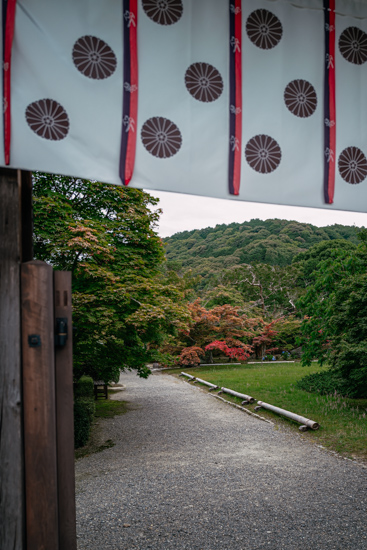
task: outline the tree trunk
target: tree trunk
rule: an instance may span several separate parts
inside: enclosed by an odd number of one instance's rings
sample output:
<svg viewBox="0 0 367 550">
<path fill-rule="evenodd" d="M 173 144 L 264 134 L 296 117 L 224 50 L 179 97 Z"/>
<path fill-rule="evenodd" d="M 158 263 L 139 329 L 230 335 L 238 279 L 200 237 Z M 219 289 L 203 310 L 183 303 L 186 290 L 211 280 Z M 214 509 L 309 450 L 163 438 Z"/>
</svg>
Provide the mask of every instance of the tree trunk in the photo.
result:
<svg viewBox="0 0 367 550">
<path fill-rule="evenodd" d="M 263 292 L 263 288 L 260 282 L 259 283 L 259 288 L 261 304 L 264 315 L 266 314 L 265 302 L 264 299 Z"/>
</svg>

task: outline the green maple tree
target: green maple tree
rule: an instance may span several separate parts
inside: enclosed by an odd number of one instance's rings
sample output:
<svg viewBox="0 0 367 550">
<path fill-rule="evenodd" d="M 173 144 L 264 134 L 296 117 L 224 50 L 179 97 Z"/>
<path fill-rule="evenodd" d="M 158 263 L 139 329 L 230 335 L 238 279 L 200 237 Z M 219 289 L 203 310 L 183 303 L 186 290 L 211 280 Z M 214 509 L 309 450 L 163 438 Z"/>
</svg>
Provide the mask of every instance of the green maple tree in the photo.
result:
<svg viewBox="0 0 367 550">
<path fill-rule="evenodd" d="M 168 335 L 175 335 L 178 330 L 185 330 L 189 316 L 183 300 L 183 291 L 162 277 L 161 265 L 164 261 L 164 252 L 162 242 L 155 230 L 160 212 L 149 209 L 159 201 L 143 191 L 115 186 L 69 177 L 37 173 L 34 176 L 34 246 L 36 258 L 48 262 L 56 269 L 71 271 L 73 280 L 74 365 L 75 378 L 85 373 L 91 375 L 94 379 L 117 380 L 121 370 L 135 368 L 140 376 L 147 377 L 150 371 L 146 366 L 148 362 L 162 359 L 158 348 Z"/>
<path fill-rule="evenodd" d="M 367 397 L 367 256 L 367 233 L 364 229 L 359 235 L 361 243 L 358 248 L 352 247 L 348 249 L 338 247 L 329 251 L 327 259 L 320 261 L 312 276 L 313 284 L 309 285 L 306 295 L 299 302 L 298 306 L 305 315 L 301 328 L 303 335 L 302 347 L 303 351 L 302 363 L 308 366 L 313 358 L 317 358 L 321 364 L 328 365 L 341 382 L 340 386 L 343 393 L 352 397 Z"/>
</svg>

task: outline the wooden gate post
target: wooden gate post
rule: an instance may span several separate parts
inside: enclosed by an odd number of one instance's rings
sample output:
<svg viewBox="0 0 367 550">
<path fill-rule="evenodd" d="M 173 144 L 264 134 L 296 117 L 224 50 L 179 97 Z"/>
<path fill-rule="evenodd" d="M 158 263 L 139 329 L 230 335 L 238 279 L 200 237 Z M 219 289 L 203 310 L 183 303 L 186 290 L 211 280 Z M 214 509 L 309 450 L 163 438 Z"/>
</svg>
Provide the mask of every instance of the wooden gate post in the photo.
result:
<svg viewBox="0 0 367 550">
<path fill-rule="evenodd" d="M 22 264 L 21 269 L 23 384 L 24 418 L 26 525 L 27 550 L 59 550 L 58 534 L 58 503 L 57 480 L 56 435 L 54 344 L 53 270 L 51 266 L 43 262 L 34 260 Z"/>
<path fill-rule="evenodd" d="M 24 498 L 23 455 L 21 354 L 20 282 L 21 243 L 20 188 L 20 181 L 16 170 L 0 168 L 0 546 L 1 550 L 24 550 Z"/>
<path fill-rule="evenodd" d="M 57 453 L 59 525 L 59 550 L 76 550 L 76 521 L 75 498 L 74 449 L 73 395 L 72 330 L 71 283 L 71 272 L 61 271 L 54 271 L 55 320 L 56 336 L 55 358 L 56 396 Z M 62 335 L 57 336 L 58 332 Z"/>
<path fill-rule="evenodd" d="M 71 274 L 64 272 L 55 272 L 55 296 L 52 267 L 43 262 L 33 261 L 32 232 L 32 176 L 30 172 L 0 168 L 0 550 L 76 550 L 74 464 L 72 358 L 71 297 Z M 54 349 L 54 307 L 56 316 L 68 319 L 69 336 L 66 346 Z M 55 376 L 58 380 L 55 392 Z"/>
</svg>

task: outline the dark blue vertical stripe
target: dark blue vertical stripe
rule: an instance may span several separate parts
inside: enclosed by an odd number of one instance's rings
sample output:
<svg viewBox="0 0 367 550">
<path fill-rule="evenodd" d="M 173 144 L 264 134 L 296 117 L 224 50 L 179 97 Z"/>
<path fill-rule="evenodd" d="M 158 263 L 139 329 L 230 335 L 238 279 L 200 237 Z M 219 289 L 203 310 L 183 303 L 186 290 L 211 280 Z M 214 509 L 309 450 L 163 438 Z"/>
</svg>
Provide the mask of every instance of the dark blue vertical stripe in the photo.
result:
<svg viewBox="0 0 367 550">
<path fill-rule="evenodd" d="M 131 92 L 127 89 L 126 85 L 131 86 L 131 63 L 130 40 L 130 30 L 128 18 L 124 17 L 125 14 L 130 12 L 130 0 L 123 0 L 123 104 L 121 127 L 121 139 L 120 158 L 119 175 L 124 185 L 125 183 L 125 167 L 128 139 L 128 133 L 126 130 L 124 122 L 125 117 L 130 118 L 130 106 Z"/>
<path fill-rule="evenodd" d="M 8 0 L 2 0 L 2 74 L 3 78 L 2 95 L 2 105 L 4 105 L 5 92 L 4 85 L 4 69 L 3 69 L 5 61 L 5 46 L 6 30 L 7 8 Z M 3 110 L 3 132 L 4 148 L 5 146 L 5 113 Z"/>
<path fill-rule="evenodd" d="M 229 122 L 230 120 L 229 129 L 229 156 L 228 179 L 229 193 L 234 195 L 234 186 L 233 182 L 234 176 L 234 167 L 235 149 L 231 142 L 231 136 L 236 136 L 236 114 L 230 110 L 232 105 L 236 110 L 236 89 L 235 66 L 235 54 L 233 45 L 231 43 L 231 38 L 235 36 L 235 4 L 230 0 L 229 5 L 229 49 L 230 53 L 229 76 Z"/>
<path fill-rule="evenodd" d="M 328 54 L 330 54 L 329 47 L 329 27 L 330 23 L 329 0 L 324 0 L 324 28 L 325 44 L 324 61 L 325 65 L 324 80 L 324 199 L 325 203 L 329 204 L 329 165 L 327 151 L 330 147 L 330 126 L 326 124 L 326 120 L 330 122 L 330 96 L 329 83 Z"/>
<path fill-rule="evenodd" d="M 7 5 L 8 1 L 6 0 L 2 0 L 2 25 L 3 37 L 2 35 L 3 41 L 3 58 L 4 60 L 5 41 L 6 22 L 7 10 Z"/>
</svg>

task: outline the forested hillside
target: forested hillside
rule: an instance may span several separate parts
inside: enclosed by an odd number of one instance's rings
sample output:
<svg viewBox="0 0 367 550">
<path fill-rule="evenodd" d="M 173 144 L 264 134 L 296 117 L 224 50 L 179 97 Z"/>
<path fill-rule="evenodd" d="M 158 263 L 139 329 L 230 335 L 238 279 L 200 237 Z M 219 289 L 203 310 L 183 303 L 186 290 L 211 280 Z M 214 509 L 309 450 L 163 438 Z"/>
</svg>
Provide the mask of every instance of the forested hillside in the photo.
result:
<svg viewBox="0 0 367 550">
<path fill-rule="evenodd" d="M 219 225 L 214 228 L 179 233 L 165 240 L 167 261 L 163 270 L 168 282 L 179 285 L 187 301 L 191 319 L 189 330 L 180 333 L 179 339 L 167 341 L 165 350 L 173 356 L 179 355 L 180 364 L 190 366 L 224 356 L 242 361 L 249 357 L 279 359 L 299 354 L 306 365 L 316 357 L 333 368 L 322 376 L 322 380 L 311 380 L 322 391 L 360 397 L 367 395 L 366 342 L 365 317 L 367 298 L 366 266 L 367 262 L 367 231 L 349 226 L 336 225 L 320 228 L 307 224 L 276 219 L 267 221 L 254 220 L 241 224 Z"/>
<path fill-rule="evenodd" d="M 178 233 L 164 240 L 167 260 L 166 269 L 186 279 L 185 283 L 191 289 L 190 300 L 200 297 L 206 307 L 229 304 L 243 308 L 245 304 L 251 303 L 251 307 L 261 307 L 262 314 L 273 315 L 294 311 L 294 303 L 304 291 L 308 284 L 308 275 L 315 269 L 318 262 L 328 256 L 329 250 L 336 247 L 345 249 L 354 248 L 358 243 L 358 227 L 336 225 L 320 228 L 310 224 L 274 219 L 263 221 L 255 219 L 249 222 L 218 225 L 216 227 Z"/>
<path fill-rule="evenodd" d="M 314 225 L 277 219 L 271 219 L 264 221 L 255 219 L 248 222 L 217 225 L 214 229 L 209 227 L 205 229 L 181 232 L 165 239 L 167 261 L 181 262 L 183 270 L 190 268 L 196 273 L 205 275 L 209 263 L 214 268 L 221 268 L 241 264 L 251 264 L 258 262 L 274 265 L 283 266 L 290 265 L 295 255 L 308 249 L 318 242 L 340 239 L 345 239 L 355 244 L 358 243 L 356 227 L 350 226 L 335 225 L 319 228 Z"/>
</svg>

